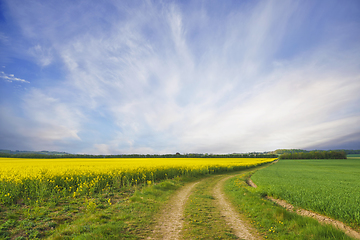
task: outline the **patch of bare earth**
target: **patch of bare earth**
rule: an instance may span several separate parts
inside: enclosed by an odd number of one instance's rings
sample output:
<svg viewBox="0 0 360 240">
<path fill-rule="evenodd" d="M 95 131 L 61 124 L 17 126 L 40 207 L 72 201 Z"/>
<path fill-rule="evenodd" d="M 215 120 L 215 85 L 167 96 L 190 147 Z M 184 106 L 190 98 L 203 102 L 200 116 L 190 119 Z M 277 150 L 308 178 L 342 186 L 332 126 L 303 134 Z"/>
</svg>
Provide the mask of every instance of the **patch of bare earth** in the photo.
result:
<svg viewBox="0 0 360 240">
<path fill-rule="evenodd" d="M 153 232 L 152 236 L 147 239 L 170 239 L 172 240 L 179 239 L 180 234 L 183 225 L 184 219 L 183 215 L 185 203 L 190 195 L 192 190 L 199 182 L 195 182 L 184 186 L 171 198 L 169 202 L 165 207 Z"/>
<path fill-rule="evenodd" d="M 227 223 L 233 230 L 235 235 L 240 238 L 248 240 L 249 239 L 263 239 L 256 231 L 256 230 L 249 226 L 237 212 L 226 198 L 222 190 L 225 181 L 234 176 L 229 176 L 224 178 L 223 178 L 215 185 L 213 193 L 221 212 L 221 215 L 224 216 Z"/>
<path fill-rule="evenodd" d="M 308 217 L 311 217 L 317 220 L 318 222 L 326 224 L 330 224 L 343 231 L 349 236 L 358 239 L 360 239 L 360 233 L 354 230 L 342 222 L 335 220 L 323 215 L 303 209 L 299 208 L 296 208 L 292 205 L 283 200 L 272 198 L 274 197 L 267 196 L 266 198 L 274 202 L 283 207 L 289 211 L 295 212 L 300 215 Z M 256 184 L 254 184 L 250 178 L 247 181 L 248 185 L 253 187 L 256 188 Z"/>
</svg>

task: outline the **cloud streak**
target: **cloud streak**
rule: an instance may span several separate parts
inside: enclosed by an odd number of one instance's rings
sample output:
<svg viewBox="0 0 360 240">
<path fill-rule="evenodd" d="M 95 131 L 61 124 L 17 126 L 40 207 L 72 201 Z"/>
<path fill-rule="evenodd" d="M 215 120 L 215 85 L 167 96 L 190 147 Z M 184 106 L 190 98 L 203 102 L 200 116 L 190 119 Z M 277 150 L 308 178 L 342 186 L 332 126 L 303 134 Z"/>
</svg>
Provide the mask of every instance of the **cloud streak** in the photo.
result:
<svg viewBox="0 0 360 240">
<path fill-rule="evenodd" d="M 6 74 L 6 73 L 2 71 L 1 73 L 0 71 L 0 78 L 1 78 L 8 82 L 14 82 L 12 81 L 25 83 L 29 83 L 31 82 L 24 80 L 26 79 L 21 79 L 14 76 L 14 74 Z"/>
<path fill-rule="evenodd" d="M 36 2 L 20 8 L 16 1 L 7 2 L 12 14 L 18 21 L 24 37 L 37 44 L 29 45 L 28 53 L 41 68 L 54 67 L 63 69 L 64 79 L 49 82 L 46 88 L 35 88 L 22 97 L 21 111 L 24 117 L 15 128 L 20 129 L 21 122 L 26 120 L 30 122 L 17 137 L 28 128 L 32 129 L 27 136 L 38 136 L 31 148 L 38 149 L 47 139 L 59 150 L 66 150 L 77 141 L 76 152 L 104 153 L 207 152 L 222 153 L 272 150 L 278 148 L 300 148 L 318 145 L 359 132 L 360 120 L 360 76 L 359 67 L 360 45 L 351 41 L 348 35 L 339 35 L 338 31 L 344 23 L 340 21 L 334 25 L 323 20 L 330 16 L 334 9 L 323 7 L 326 16 L 317 20 L 311 13 L 316 7 L 309 3 L 302 5 L 295 1 L 278 4 L 274 1 L 263 1 L 230 5 L 215 4 L 216 6 L 192 4 L 143 2 L 138 5 L 120 3 L 102 4 L 95 2 L 88 4 L 69 2 L 63 5 L 60 12 L 55 12 L 53 4 Z M 306 24 L 309 17 L 320 32 L 308 34 L 312 27 Z M 350 36 L 354 37 L 356 26 L 348 26 Z M 46 22 L 34 16 L 45 13 Z M 13 113 L 8 113 L 7 118 L 15 117 Z"/>
</svg>

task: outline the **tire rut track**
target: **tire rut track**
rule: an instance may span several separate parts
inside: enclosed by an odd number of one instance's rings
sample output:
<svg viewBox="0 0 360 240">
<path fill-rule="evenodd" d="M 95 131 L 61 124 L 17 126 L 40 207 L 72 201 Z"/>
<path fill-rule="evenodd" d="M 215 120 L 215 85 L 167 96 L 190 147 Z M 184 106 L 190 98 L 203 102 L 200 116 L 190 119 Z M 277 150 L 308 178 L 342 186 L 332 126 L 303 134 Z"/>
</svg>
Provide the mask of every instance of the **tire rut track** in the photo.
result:
<svg viewBox="0 0 360 240">
<path fill-rule="evenodd" d="M 251 227 L 245 222 L 242 219 L 241 215 L 237 212 L 226 198 L 222 190 L 225 181 L 232 177 L 237 175 L 232 175 L 221 179 L 215 186 L 213 191 L 215 198 L 218 202 L 218 206 L 222 215 L 224 216 L 227 223 L 233 230 L 236 236 L 242 239 L 248 240 L 263 239 L 256 232 L 256 230 Z"/>
<path fill-rule="evenodd" d="M 158 222 L 153 231 L 153 236 L 147 239 L 169 239 L 174 240 L 179 239 L 180 233 L 181 232 L 184 220 L 183 216 L 185 204 L 193 189 L 200 181 L 194 183 L 188 184 L 183 187 L 171 198 L 169 202 L 164 209 Z"/>
</svg>

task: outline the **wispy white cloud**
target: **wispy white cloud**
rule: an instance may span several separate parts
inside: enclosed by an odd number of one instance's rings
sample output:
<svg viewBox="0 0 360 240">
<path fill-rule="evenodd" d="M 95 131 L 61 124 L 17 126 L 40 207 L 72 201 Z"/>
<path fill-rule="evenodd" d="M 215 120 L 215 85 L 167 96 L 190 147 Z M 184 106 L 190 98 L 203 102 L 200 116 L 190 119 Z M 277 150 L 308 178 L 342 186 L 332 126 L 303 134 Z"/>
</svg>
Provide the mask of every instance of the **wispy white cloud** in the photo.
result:
<svg viewBox="0 0 360 240">
<path fill-rule="evenodd" d="M 1 78 L 8 82 L 13 82 L 13 81 L 26 83 L 30 83 L 30 82 L 25 80 L 25 79 L 18 78 L 13 75 L 15 74 L 6 74 L 6 73 L 2 71 L 1 73 L 0 71 L 0 78 Z"/>
<path fill-rule="evenodd" d="M 53 57 L 51 53 L 51 49 L 42 47 L 38 43 L 37 45 L 32 47 L 29 49 L 29 53 L 34 56 L 38 63 L 40 65 L 43 67 L 47 66 L 52 63 L 53 59 Z"/>
<path fill-rule="evenodd" d="M 146 1 L 135 7 L 130 4 L 119 3 L 105 4 L 94 3 L 90 4 L 72 3 L 65 4 L 60 12 L 49 3 L 35 3 L 23 8 L 12 7 L 25 36 L 38 43 L 30 51 L 37 59 L 37 63 L 44 67 L 56 62 L 64 69 L 66 78 L 45 89 L 34 89 L 24 97 L 23 111 L 34 127 L 29 135 L 54 142 L 63 141 L 86 141 L 88 147 L 82 147 L 78 152 L 105 153 L 137 152 L 141 153 L 168 152 L 236 152 L 269 150 L 290 147 L 300 148 L 318 144 L 359 131 L 360 99 L 357 94 L 360 90 L 359 68 L 360 44 L 353 44 L 347 48 L 346 41 L 333 31 L 333 37 L 310 42 L 305 46 L 294 38 L 307 38 L 306 28 L 302 24 L 310 13 L 307 4 L 305 9 L 296 2 L 263 1 L 216 11 L 207 5 L 185 11 L 181 4 Z M 44 12 L 45 22 L 34 16 Z M 97 124 L 96 130 L 88 127 L 94 120 Z M 99 138 L 88 134 L 89 130 L 97 132 Z M 79 11 L 82 7 L 88 11 Z"/>
</svg>

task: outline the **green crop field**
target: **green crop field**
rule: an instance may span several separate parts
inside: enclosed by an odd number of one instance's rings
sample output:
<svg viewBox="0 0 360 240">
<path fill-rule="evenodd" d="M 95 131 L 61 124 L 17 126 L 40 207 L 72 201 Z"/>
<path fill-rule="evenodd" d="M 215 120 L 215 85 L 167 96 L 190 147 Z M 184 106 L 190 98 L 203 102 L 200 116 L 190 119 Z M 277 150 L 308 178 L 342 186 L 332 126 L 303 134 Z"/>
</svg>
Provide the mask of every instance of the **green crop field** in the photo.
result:
<svg viewBox="0 0 360 240">
<path fill-rule="evenodd" d="M 353 158 L 345 160 L 280 160 L 278 163 L 258 171 L 252 177 L 253 182 L 259 186 L 258 191 L 262 191 L 269 195 L 286 200 L 293 205 L 317 212 L 326 215 L 344 222 L 358 230 L 360 229 L 360 158 Z"/>
</svg>

